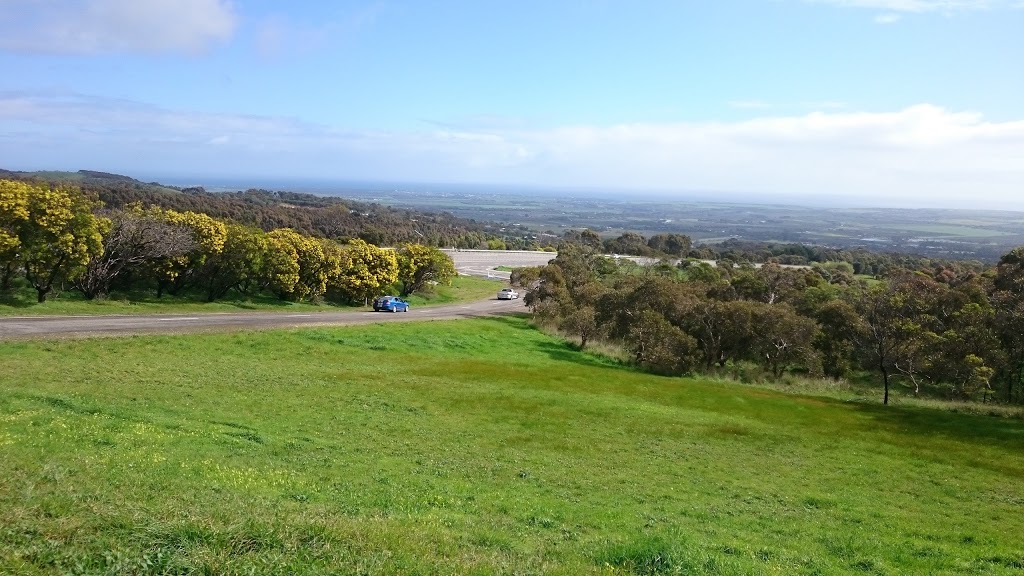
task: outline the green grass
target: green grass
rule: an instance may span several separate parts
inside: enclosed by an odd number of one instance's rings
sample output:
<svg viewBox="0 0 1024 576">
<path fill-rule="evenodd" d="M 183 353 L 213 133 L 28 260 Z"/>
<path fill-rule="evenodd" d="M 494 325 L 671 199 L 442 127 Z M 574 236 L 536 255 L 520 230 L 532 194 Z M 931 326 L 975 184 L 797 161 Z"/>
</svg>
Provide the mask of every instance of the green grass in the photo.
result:
<svg viewBox="0 0 1024 576">
<path fill-rule="evenodd" d="M 194 297 L 175 297 L 168 294 L 158 300 L 152 293 L 117 294 L 106 300 L 85 300 L 78 292 L 68 291 L 48 299 L 44 304 L 37 303 L 35 292 L 29 289 L 21 289 L 0 298 L 0 316 L 79 315 L 179 313 L 187 314 L 202 313 L 250 311 L 275 311 L 301 312 L 334 311 L 364 308 L 339 305 L 283 301 L 271 296 L 230 298 L 210 303 Z M 475 301 L 494 296 L 500 286 L 498 282 L 466 276 L 454 278 L 451 286 L 440 285 L 432 288 L 428 293 L 411 295 L 408 300 L 415 306 L 436 305 Z"/>
<path fill-rule="evenodd" d="M 644 375 L 582 352 L 532 329 L 522 317 L 248 333 L 0 343 L 0 573 L 494 574 L 1019 574 L 1024 567 L 1024 425 L 1019 421 L 785 394 L 741 385 Z"/>
<path fill-rule="evenodd" d="M 413 294 L 407 299 L 413 306 L 450 304 L 461 302 L 470 302 L 496 297 L 496 293 L 505 285 L 502 281 L 468 276 L 459 276 L 453 280 L 452 286 L 445 286 L 441 285 L 435 286 L 431 292 L 424 294 Z"/>
</svg>

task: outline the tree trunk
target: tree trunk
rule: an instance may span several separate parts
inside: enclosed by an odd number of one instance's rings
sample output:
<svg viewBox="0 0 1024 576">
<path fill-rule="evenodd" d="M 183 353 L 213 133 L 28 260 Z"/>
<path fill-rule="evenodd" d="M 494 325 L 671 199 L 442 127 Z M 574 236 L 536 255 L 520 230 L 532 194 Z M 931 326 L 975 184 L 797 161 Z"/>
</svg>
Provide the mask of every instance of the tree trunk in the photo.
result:
<svg viewBox="0 0 1024 576">
<path fill-rule="evenodd" d="M 882 372 L 884 384 L 884 395 L 883 404 L 887 406 L 889 399 L 889 373 L 884 364 L 880 366 Z"/>
<path fill-rule="evenodd" d="M 8 292 L 11 288 L 11 282 L 17 270 L 12 261 L 5 266 L 0 274 L 0 292 Z"/>
<path fill-rule="evenodd" d="M 46 295 L 51 290 L 48 288 L 37 288 L 37 303 L 44 303 L 46 299 Z"/>
</svg>

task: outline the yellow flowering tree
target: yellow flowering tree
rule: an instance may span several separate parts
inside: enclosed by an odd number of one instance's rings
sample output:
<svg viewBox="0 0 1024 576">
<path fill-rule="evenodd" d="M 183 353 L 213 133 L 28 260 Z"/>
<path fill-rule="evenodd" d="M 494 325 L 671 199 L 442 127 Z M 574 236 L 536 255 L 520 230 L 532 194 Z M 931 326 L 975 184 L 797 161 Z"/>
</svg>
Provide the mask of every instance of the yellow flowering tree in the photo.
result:
<svg viewBox="0 0 1024 576">
<path fill-rule="evenodd" d="M 36 290 L 38 302 L 42 303 L 57 283 L 73 279 L 83 271 L 90 259 L 103 251 L 102 234 L 109 226 L 109 222 L 92 214 L 98 203 L 87 198 L 76 188 L 58 186 L 52 189 L 45 186 L 29 186 L 28 201 L 28 218 L 18 225 L 19 252 L 26 278 Z"/>
<path fill-rule="evenodd" d="M 365 304 L 372 298 L 381 294 L 382 290 L 398 281 L 398 261 L 394 250 L 382 249 L 356 238 L 343 247 L 343 255 L 341 260 L 340 273 L 334 286 L 343 298 L 351 302 L 361 302 Z"/>
<path fill-rule="evenodd" d="M 237 224 L 229 224 L 227 228 L 226 242 L 220 252 L 207 258 L 199 274 L 199 280 L 208 302 L 225 297 L 233 289 L 244 293 L 251 292 L 253 288 L 260 287 L 261 280 L 265 275 L 270 247 L 270 242 L 265 233 L 260 230 Z"/>
<path fill-rule="evenodd" d="M 303 235 L 291 229 L 276 229 L 268 234 L 281 244 L 289 246 L 296 259 L 298 266 L 298 278 L 290 291 L 278 293 L 283 297 L 299 299 L 308 298 L 315 301 L 321 299 L 326 292 L 329 270 L 325 260 L 324 247 L 321 240 Z"/>
<path fill-rule="evenodd" d="M 288 234 L 282 228 L 267 234 L 265 238 L 267 242 L 262 271 L 263 280 L 261 288 L 273 291 L 282 299 L 288 299 L 294 291 L 295 287 L 299 280 L 300 265 L 298 252 Z"/>
<path fill-rule="evenodd" d="M 27 183 L 7 180 L 0 180 L 0 291 L 9 290 L 11 281 L 20 267 L 21 230 L 29 217 L 29 203 L 30 187 Z"/>
<path fill-rule="evenodd" d="M 435 248 L 422 245 L 409 243 L 402 246 L 397 250 L 396 254 L 398 265 L 398 279 L 402 284 L 401 295 L 405 296 L 421 290 L 429 283 L 450 284 L 452 279 L 457 275 L 452 259 L 446 254 Z"/>
<path fill-rule="evenodd" d="M 183 227 L 190 232 L 195 248 L 187 254 L 167 259 L 157 266 L 157 296 L 160 297 L 166 291 L 172 294 L 177 294 L 194 283 L 198 272 L 209 258 L 218 254 L 223 250 L 227 237 L 227 224 L 205 214 L 192 212 L 179 212 L 167 209 L 163 214 L 165 221 L 171 225 Z"/>
</svg>

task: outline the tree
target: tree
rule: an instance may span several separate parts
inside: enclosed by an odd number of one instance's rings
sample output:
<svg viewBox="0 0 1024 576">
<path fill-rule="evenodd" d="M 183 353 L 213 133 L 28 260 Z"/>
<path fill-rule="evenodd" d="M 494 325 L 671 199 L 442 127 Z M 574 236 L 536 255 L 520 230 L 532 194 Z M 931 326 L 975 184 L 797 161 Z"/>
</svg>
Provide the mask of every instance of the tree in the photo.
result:
<svg viewBox="0 0 1024 576">
<path fill-rule="evenodd" d="M 643 311 L 629 323 L 628 336 L 625 340 L 626 347 L 631 353 L 637 364 L 653 372 L 669 375 L 684 374 L 693 368 L 697 354 L 697 342 L 690 336 L 666 320 L 664 316 L 653 310 L 648 309 Z"/>
<path fill-rule="evenodd" d="M 584 304 L 590 299 L 595 300 L 596 324 L 604 330 L 611 339 L 620 343 L 633 357 L 635 362 L 649 370 L 665 374 L 680 374 L 691 370 L 699 355 L 698 342 L 680 327 L 681 320 L 687 316 L 690 305 L 692 287 L 667 278 L 627 276 L 619 280 L 611 291 L 602 289 L 597 281 L 578 291 Z"/>
<path fill-rule="evenodd" d="M 164 219 L 162 211 L 158 208 L 144 210 L 137 204 L 124 209 L 108 213 L 110 227 L 103 239 L 103 251 L 90 259 L 82 275 L 75 280 L 74 285 L 87 299 L 101 298 L 109 294 L 113 282 L 123 274 L 128 274 L 147 265 L 154 265 L 165 260 L 182 257 L 196 249 L 197 245 L 190 230 L 185 227 L 172 224 Z"/>
<path fill-rule="evenodd" d="M 435 248 L 410 243 L 402 245 L 396 252 L 398 267 L 398 280 L 402 284 L 401 293 L 403 297 L 419 291 L 430 283 L 444 284 L 448 285 L 457 274 L 452 259 L 446 254 Z"/>
<path fill-rule="evenodd" d="M 603 242 L 598 234 L 589 228 L 582 230 L 579 234 L 579 242 L 594 251 L 600 251 L 603 247 Z"/>
<path fill-rule="evenodd" d="M 890 391 L 891 378 L 894 372 L 902 373 L 913 381 L 918 373 L 925 368 L 927 343 L 935 335 L 927 327 L 927 293 L 912 276 L 904 275 L 897 278 L 893 278 L 866 291 L 857 303 L 858 312 L 864 320 L 863 331 L 857 335 L 859 347 L 867 356 L 869 362 L 882 373 L 884 388 L 883 404 L 888 404 Z"/>
<path fill-rule="evenodd" d="M 1005 384 L 1005 394 L 1007 402 L 1013 402 L 1015 397 L 1020 397 L 1021 384 L 1024 379 L 1024 246 L 1013 250 L 1000 259 L 993 282 L 993 289 L 990 299 L 994 309 L 994 324 L 996 333 L 1007 356 L 1006 365 L 1002 372 L 1002 379 Z"/>
<path fill-rule="evenodd" d="M 648 241 L 648 247 L 656 252 L 678 257 L 686 257 L 692 246 L 692 240 L 688 235 L 674 234 L 654 234 Z"/>
<path fill-rule="evenodd" d="M 76 278 L 85 268 L 90 259 L 102 252 L 102 234 L 109 222 L 94 215 L 92 211 L 98 207 L 98 203 L 85 197 L 77 188 L 57 187 L 51 189 L 40 186 L 32 186 L 28 195 L 28 218 L 19 226 L 20 259 L 24 268 L 26 278 L 37 291 L 37 302 L 44 302 L 56 283 Z"/>
<path fill-rule="evenodd" d="M 201 286 L 209 303 L 225 296 L 233 289 L 243 293 L 250 292 L 257 287 L 261 288 L 268 273 L 267 269 L 271 247 L 266 234 L 257 229 L 237 224 L 228 224 L 224 246 L 221 251 L 207 258 L 199 274 L 198 282 Z"/>
<path fill-rule="evenodd" d="M 837 378 L 845 377 L 851 368 L 857 337 L 864 329 L 863 322 L 854 307 L 844 300 L 834 299 L 824 303 L 814 311 L 814 316 L 820 328 L 814 344 L 821 356 L 823 371 L 828 377 Z"/>
<path fill-rule="evenodd" d="M 371 299 L 380 294 L 383 289 L 395 283 L 398 279 L 398 261 L 394 251 L 382 249 L 357 239 L 344 246 L 339 275 L 334 286 L 343 298 L 351 302 L 361 302 L 365 305 Z"/>
<path fill-rule="evenodd" d="M 559 324 L 559 329 L 567 334 L 580 337 L 580 349 L 584 349 L 588 343 L 602 333 L 603 327 L 597 321 L 596 311 L 592 305 L 583 305 L 564 312 L 564 316 L 561 317 Z"/>
<path fill-rule="evenodd" d="M 278 293 L 280 297 L 299 299 L 308 298 L 313 301 L 319 300 L 326 294 L 328 279 L 337 275 L 338 269 L 331 270 L 325 257 L 323 244 L 317 239 L 302 235 L 291 229 L 276 229 L 267 234 L 278 244 L 286 246 L 289 254 L 293 254 L 298 265 L 297 280 L 292 286 L 290 291 Z"/>
<path fill-rule="evenodd" d="M 604 242 L 604 248 L 606 253 L 646 256 L 651 254 L 652 250 L 648 247 L 646 238 L 639 234 L 631 232 L 626 232 L 617 238 L 608 240 Z"/>
<path fill-rule="evenodd" d="M 722 281 L 722 276 L 717 267 L 710 263 L 699 260 L 682 260 L 677 266 L 684 271 L 687 280 L 697 282 L 702 282 L 708 284 L 715 284 Z"/>
<path fill-rule="evenodd" d="M 21 243 L 22 229 L 29 219 L 29 199 L 32 189 L 28 184 L 7 180 L 0 180 L 0 291 L 10 290 L 11 282 L 20 267 Z"/>
<path fill-rule="evenodd" d="M 189 231 L 195 248 L 186 254 L 164 260 L 154 269 L 157 280 L 157 296 L 161 297 L 165 290 L 176 295 L 193 284 L 196 276 L 205 263 L 207 259 L 221 252 L 227 237 L 227 228 L 226 224 L 205 214 L 188 211 L 182 212 L 168 210 L 163 212 L 163 218 L 168 224 L 184 228 Z"/>
<path fill-rule="evenodd" d="M 736 273 L 730 281 L 740 298 L 772 304 L 779 302 L 792 302 L 796 295 L 807 286 L 807 279 L 803 272 L 785 268 L 775 263 L 768 263 L 756 269 L 744 269 Z"/>
<path fill-rule="evenodd" d="M 987 395 L 990 390 L 990 382 L 995 373 L 995 367 L 1006 364 L 1006 355 L 1001 348 L 995 324 L 995 310 L 986 302 L 982 303 L 968 302 L 946 318 L 942 330 L 936 336 L 932 346 L 935 359 L 930 377 L 934 380 L 941 380 L 952 385 L 952 395 L 968 400 L 981 390 Z"/>
<path fill-rule="evenodd" d="M 813 343 L 818 333 L 818 326 L 813 320 L 800 316 L 789 304 L 779 304 L 775 305 L 759 304 L 752 309 L 752 346 L 761 362 L 772 371 L 773 376 L 779 378 L 788 365 L 798 362 L 813 372 L 817 370 L 817 356 L 813 347 Z"/>
<path fill-rule="evenodd" d="M 510 284 L 514 287 L 518 287 L 527 290 L 533 290 L 534 284 L 540 280 L 541 267 L 536 266 L 532 267 L 528 267 L 514 268 L 510 274 Z"/>
<path fill-rule="evenodd" d="M 266 244 L 260 282 L 262 288 L 272 291 L 282 300 L 287 299 L 294 291 L 296 285 L 299 281 L 300 264 L 298 252 L 293 243 L 280 235 L 266 234 Z"/>
<path fill-rule="evenodd" d="M 747 301 L 733 301 L 723 302 L 706 298 L 696 298 L 685 315 L 683 320 L 686 332 L 696 339 L 702 352 L 705 368 L 709 370 L 716 364 L 722 368 L 727 362 L 747 356 L 752 348 L 753 331 L 752 316 L 755 304 Z"/>
</svg>

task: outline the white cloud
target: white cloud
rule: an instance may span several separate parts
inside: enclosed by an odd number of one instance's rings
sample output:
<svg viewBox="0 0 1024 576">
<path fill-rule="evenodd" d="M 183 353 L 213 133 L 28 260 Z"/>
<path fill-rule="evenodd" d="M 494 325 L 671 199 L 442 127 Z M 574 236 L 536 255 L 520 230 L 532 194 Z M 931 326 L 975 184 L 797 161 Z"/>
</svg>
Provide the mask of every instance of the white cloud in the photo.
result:
<svg viewBox="0 0 1024 576">
<path fill-rule="evenodd" d="M 0 49 L 34 53 L 78 54 L 127 53 L 201 53 L 212 45 L 228 41 L 232 37 L 238 19 L 230 0 L 4 0 L 4 13 L 0 18 Z"/>
<path fill-rule="evenodd" d="M 877 15 L 874 20 L 877 24 L 892 24 L 898 22 L 902 18 L 901 14 L 890 12 Z"/>
<path fill-rule="evenodd" d="M 485 182 L 663 191 L 712 190 L 779 195 L 787 194 L 858 197 L 866 204 L 888 203 L 1024 209 L 1024 121 L 992 122 L 977 113 L 952 111 L 926 103 L 891 112 L 821 112 L 792 116 L 768 116 L 744 121 L 598 126 L 577 125 L 542 129 L 495 127 L 484 130 L 440 128 L 408 132 L 352 131 L 284 118 L 181 112 L 116 100 L 94 99 L 72 94 L 0 94 L 0 157 L 9 169 L 44 168 L 112 170 L 130 174 L 166 174 L 174 172 L 197 175 Z"/>
</svg>

